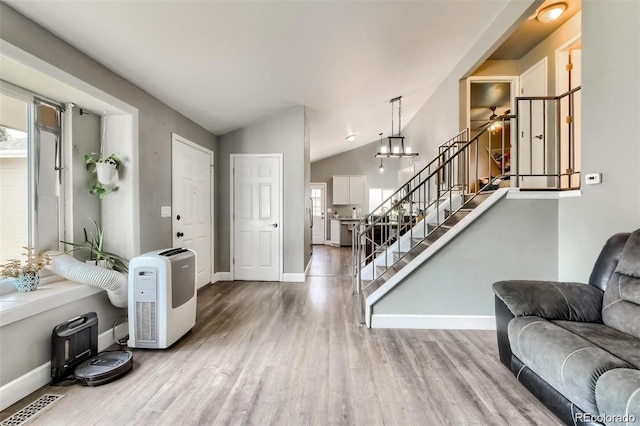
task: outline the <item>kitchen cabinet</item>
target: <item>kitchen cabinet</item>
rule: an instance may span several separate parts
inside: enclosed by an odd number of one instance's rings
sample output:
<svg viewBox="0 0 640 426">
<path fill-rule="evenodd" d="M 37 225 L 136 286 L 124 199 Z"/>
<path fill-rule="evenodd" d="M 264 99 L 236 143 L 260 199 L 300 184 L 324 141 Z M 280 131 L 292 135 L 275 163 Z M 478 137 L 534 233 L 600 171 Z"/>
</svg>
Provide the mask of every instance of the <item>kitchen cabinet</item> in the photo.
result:
<svg viewBox="0 0 640 426">
<path fill-rule="evenodd" d="M 353 228 L 357 225 L 361 218 L 355 219 L 350 219 L 344 218 L 340 219 L 332 218 L 331 221 L 331 230 L 330 245 L 333 246 L 343 246 L 343 247 L 352 245 L 352 234 Z"/>
<path fill-rule="evenodd" d="M 333 176 L 333 205 L 365 205 L 366 183 L 366 176 Z"/>
<path fill-rule="evenodd" d="M 332 219 L 331 222 L 331 227 L 330 242 L 332 246 L 340 246 L 340 231 L 341 221 L 338 219 Z"/>
</svg>

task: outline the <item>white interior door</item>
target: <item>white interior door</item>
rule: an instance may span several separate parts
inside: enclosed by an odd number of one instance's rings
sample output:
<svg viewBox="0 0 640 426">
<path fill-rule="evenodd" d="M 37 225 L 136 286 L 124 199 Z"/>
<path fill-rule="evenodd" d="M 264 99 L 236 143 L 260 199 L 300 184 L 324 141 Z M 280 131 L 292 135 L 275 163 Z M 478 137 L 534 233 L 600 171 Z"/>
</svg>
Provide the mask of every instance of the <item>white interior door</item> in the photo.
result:
<svg viewBox="0 0 640 426">
<path fill-rule="evenodd" d="M 233 247 L 234 280 L 263 281 L 280 281 L 280 276 L 282 223 L 281 222 L 281 156 L 232 156 L 233 172 L 233 212 L 234 216 Z"/>
<path fill-rule="evenodd" d="M 325 244 L 326 234 L 326 224 L 325 220 L 326 204 L 326 183 L 310 183 L 311 190 L 312 212 L 312 244 Z"/>
<path fill-rule="evenodd" d="M 212 179 L 213 153 L 177 135 L 173 135 L 172 196 L 172 220 L 173 246 L 192 249 L 196 252 L 197 268 L 197 287 L 199 288 L 211 282 L 212 278 L 212 260 L 213 256 L 212 237 L 213 212 L 212 207 Z"/>
<path fill-rule="evenodd" d="M 521 175 L 535 175 L 550 174 L 554 171 L 549 169 L 549 160 L 547 156 L 549 152 L 549 135 L 545 128 L 545 112 L 544 101 L 519 101 L 519 131 L 520 131 L 518 148 L 519 164 L 519 171 Z M 547 96 L 547 58 L 545 58 L 523 73 L 520 77 L 521 96 L 525 97 L 542 96 Z M 519 184 L 523 188 L 545 188 L 549 186 L 549 180 L 544 177 L 522 177 Z"/>
</svg>

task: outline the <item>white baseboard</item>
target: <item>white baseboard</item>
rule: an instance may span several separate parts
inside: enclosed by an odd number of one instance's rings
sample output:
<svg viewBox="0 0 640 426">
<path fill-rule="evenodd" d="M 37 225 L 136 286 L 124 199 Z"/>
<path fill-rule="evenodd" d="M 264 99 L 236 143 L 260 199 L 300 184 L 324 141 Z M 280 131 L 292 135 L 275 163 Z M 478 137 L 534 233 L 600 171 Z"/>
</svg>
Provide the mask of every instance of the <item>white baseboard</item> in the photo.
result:
<svg viewBox="0 0 640 426">
<path fill-rule="evenodd" d="M 98 337 L 98 353 L 104 350 L 110 346 L 115 343 L 113 337 L 112 328 L 102 333 Z M 121 338 L 125 336 L 129 333 L 128 326 L 128 322 L 117 325 L 116 328 L 116 337 Z"/>
<path fill-rule="evenodd" d="M 32 370 L 1 387 L 0 388 L 0 412 L 33 392 L 48 384 L 51 380 L 51 362 L 49 361 Z M 98 337 L 98 352 L 102 351 L 114 343 L 111 327 L 110 329 L 102 333 Z M 122 336 L 128 334 L 128 323 L 123 323 L 116 326 L 116 336 Z"/>
<path fill-rule="evenodd" d="M 305 273 L 283 273 L 282 276 L 282 281 L 285 282 L 305 282 Z"/>
<path fill-rule="evenodd" d="M 233 280 L 233 276 L 231 272 L 216 272 L 215 274 L 214 272 L 214 277 L 212 283 L 213 283 L 221 281 L 231 281 Z"/>
<path fill-rule="evenodd" d="M 51 381 L 51 362 L 47 362 L 12 381 L 0 387 L 0 411 L 5 409 L 26 396 L 37 390 Z"/>
<path fill-rule="evenodd" d="M 462 329 L 485 330 L 496 330 L 495 316 L 472 316 L 438 315 L 404 315 L 382 314 L 373 314 L 371 320 L 371 328 L 424 329 Z"/>
</svg>

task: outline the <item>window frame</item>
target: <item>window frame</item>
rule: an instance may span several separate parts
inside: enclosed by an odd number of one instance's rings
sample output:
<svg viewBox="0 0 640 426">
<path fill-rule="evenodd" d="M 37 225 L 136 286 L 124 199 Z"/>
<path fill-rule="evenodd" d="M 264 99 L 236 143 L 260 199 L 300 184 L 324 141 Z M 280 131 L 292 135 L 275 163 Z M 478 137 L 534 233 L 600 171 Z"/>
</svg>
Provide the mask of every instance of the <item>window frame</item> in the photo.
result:
<svg viewBox="0 0 640 426">
<path fill-rule="evenodd" d="M 36 135 L 36 103 L 40 101 L 60 110 L 60 124 L 61 128 L 58 146 L 63 163 L 59 165 L 64 169 L 64 122 L 63 117 L 64 109 L 62 103 L 50 99 L 2 80 L 0 80 L 0 93 L 27 103 L 27 137 L 28 211 L 27 227 L 28 227 L 27 245 L 36 248 L 36 253 L 44 250 L 39 244 L 37 189 L 38 184 L 36 175 L 41 159 L 37 158 Z M 58 183 L 57 193 L 58 197 L 57 205 L 58 215 L 57 237 L 58 241 L 57 250 L 63 250 L 63 246 L 60 241 L 65 234 L 65 202 L 66 186 L 65 173 L 61 173 L 61 179 Z M 4 279 L 0 279 L 0 295 L 18 291 L 14 284 L 15 279 L 9 278 Z M 42 284 L 63 280 L 63 278 L 48 270 L 44 270 L 40 280 Z M 57 159 L 53 158 L 54 164 Z"/>
<path fill-rule="evenodd" d="M 373 211 L 377 207 L 384 201 L 393 195 L 398 189 L 392 188 L 369 188 L 369 214 L 379 215 L 382 213 L 378 210 Z M 380 199 L 381 201 L 374 206 L 373 207 L 371 203 L 372 197 L 371 198 L 372 191 L 379 191 Z M 388 206 L 386 206 L 389 210 L 391 207 L 391 200 L 389 200 Z M 385 197 L 385 192 L 387 192 L 387 197 Z"/>
</svg>

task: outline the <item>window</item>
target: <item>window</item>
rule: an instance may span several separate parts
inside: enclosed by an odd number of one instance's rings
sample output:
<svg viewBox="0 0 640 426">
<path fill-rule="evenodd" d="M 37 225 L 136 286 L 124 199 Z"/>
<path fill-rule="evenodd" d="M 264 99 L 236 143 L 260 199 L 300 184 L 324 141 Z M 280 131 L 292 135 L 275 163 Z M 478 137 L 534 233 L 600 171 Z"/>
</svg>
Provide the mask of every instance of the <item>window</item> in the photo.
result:
<svg viewBox="0 0 640 426">
<path fill-rule="evenodd" d="M 62 156 L 61 147 L 62 138 L 61 109 L 58 105 L 40 99 L 21 89 L 3 83 L 0 87 L 0 264 L 12 258 L 21 259 L 25 246 L 34 246 L 38 252 L 53 249 L 58 249 L 61 232 L 61 212 L 62 199 L 61 160 Z"/>
<path fill-rule="evenodd" d="M 320 217 L 322 214 L 322 190 L 320 189 L 313 188 L 312 190 L 311 188 L 312 210 L 312 216 L 316 217 Z"/>
<path fill-rule="evenodd" d="M 387 209 L 391 208 L 391 201 L 389 198 L 393 195 L 396 190 L 395 189 L 381 188 L 369 188 L 369 212 L 373 212 L 375 214 L 380 214 L 382 208 L 378 209 L 382 203 L 382 202 L 386 200 L 383 207 Z"/>
</svg>

